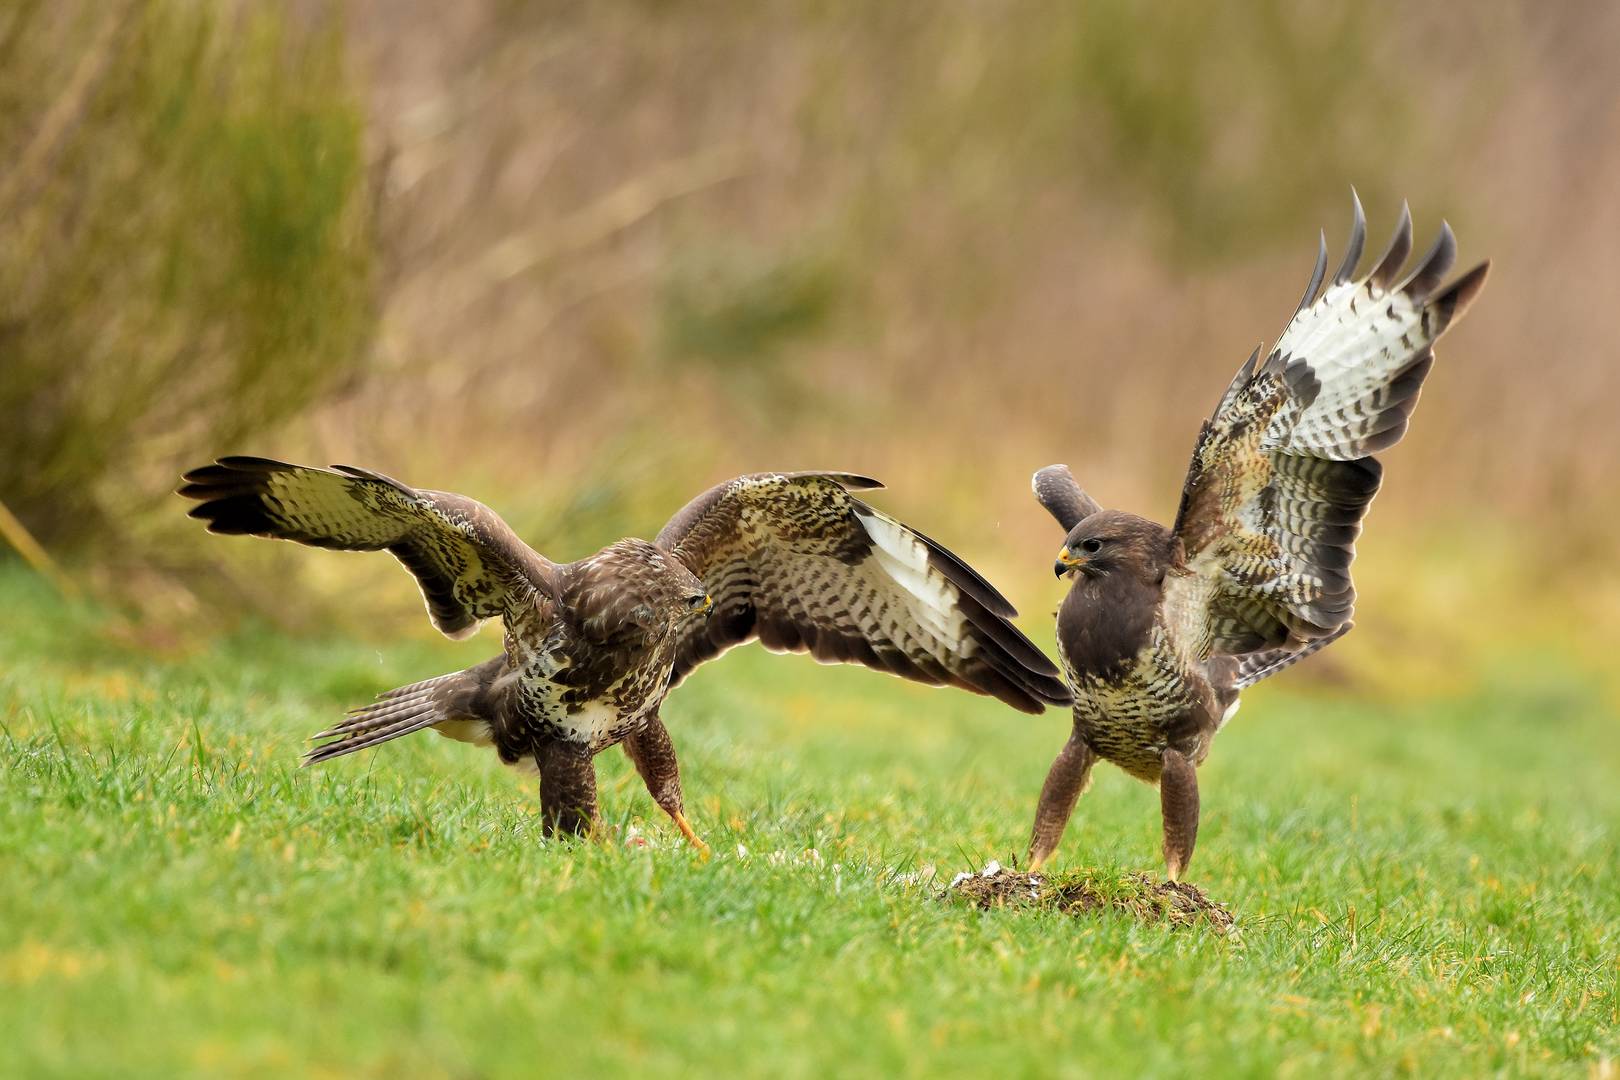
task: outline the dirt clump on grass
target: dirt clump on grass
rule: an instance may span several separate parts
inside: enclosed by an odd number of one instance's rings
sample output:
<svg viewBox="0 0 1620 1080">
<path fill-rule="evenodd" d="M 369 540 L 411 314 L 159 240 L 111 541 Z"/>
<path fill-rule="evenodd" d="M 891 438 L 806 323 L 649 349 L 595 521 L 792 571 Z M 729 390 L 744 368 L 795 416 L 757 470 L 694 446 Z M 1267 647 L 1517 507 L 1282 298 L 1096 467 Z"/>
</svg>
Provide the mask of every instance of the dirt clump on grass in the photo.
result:
<svg viewBox="0 0 1620 1080">
<path fill-rule="evenodd" d="M 1190 883 L 1163 881 L 1139 871 L 1107 876 L 1084 870 L 1059 874 L 1029 873 L 991 863 L 978 873 L 959 873 L 946 890 L 946 899 L 971 902 L 979 908 L 1030 907 L 1059 911 L 1078 917 L 1101 911 L 1117 911 L 1147 923 L 1166 923 L 1174 927 L 1205 926 L 1223 935 L 1234 929 L 1234 918 L 1227 909 Z"/>
</svg>

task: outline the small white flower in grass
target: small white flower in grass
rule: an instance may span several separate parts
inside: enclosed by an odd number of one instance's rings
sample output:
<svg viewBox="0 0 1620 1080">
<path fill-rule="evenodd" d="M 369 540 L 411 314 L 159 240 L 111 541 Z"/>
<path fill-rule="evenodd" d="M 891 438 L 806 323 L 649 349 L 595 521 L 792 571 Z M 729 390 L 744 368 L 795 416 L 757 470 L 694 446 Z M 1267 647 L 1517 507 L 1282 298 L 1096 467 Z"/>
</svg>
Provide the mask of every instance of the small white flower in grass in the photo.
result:
<svg viewBox="0 0 1620 1080">
<path fill-rule="evenodd" d="M 749 856 L 749 851 L 744 845 L 739 843 L 736 848 L 736 855 L 739 860 L 746 860 Z"/>
<path fill-rule="evenodd" d="M 783 865 L 788 861 L 786 853 L 779 849 L 771 852 L 767 855 L 767 864 L 773 866 L 779 866 Z"/>
<path fill-rule="evenodd" d="M 808 848 L 800 855 L 800 862 L 815 866 L 821 866 L 823 863 L 823 859 L 819 851 L 815 848 Z"/>
</svg>

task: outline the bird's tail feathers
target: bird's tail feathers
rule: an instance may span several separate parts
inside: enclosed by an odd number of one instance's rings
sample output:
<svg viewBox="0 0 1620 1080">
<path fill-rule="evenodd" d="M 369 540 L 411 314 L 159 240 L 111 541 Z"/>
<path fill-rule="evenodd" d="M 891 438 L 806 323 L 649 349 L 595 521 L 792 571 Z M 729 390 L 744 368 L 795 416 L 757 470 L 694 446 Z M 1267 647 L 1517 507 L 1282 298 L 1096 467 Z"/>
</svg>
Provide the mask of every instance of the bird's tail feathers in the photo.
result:
<svg viewBox="0 0 1620 1080">
<path fill-rule="evenodd" d="M 312 765 L 374 746 L 426 728 L 451 721 L 472 719 L 473 699 L 485 685 L 492 665 L 498 666 L 505 658 L 499 658 L 469 670 L 455 672 L 384 691 L 373 703 L 350 710 L 343 721 L 313 736 L 311 741 L 324 740 L 306 753 L 303 764 Z"/>
</svg>

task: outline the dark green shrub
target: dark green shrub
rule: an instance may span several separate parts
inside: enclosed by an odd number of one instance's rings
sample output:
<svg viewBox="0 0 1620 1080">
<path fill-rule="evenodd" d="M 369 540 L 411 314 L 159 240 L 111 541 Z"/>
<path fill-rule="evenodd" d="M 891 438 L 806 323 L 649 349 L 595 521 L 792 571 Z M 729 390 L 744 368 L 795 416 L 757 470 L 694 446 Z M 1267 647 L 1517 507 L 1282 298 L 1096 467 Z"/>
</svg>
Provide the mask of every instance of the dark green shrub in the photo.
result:
<svg viewBox="0 0 1620 1080">
<path fill-rule="evenodd" d="M 247 437 L 285 419 L 355 369 L 364 357 L 373 321 L 368 199 L 360 106 L 346 85 L 341 44 L 333 29 L 298 22 L 278 5 L 219 5 L 162 0 L 117 4 L 35 2 L 0 16 L 0 159 L 12 163 L 0 186 L 0 497 L 49 545 L 93 541 L 107 523 L 168 492 L 178 465 L 243 445 Z"/>
</svg>

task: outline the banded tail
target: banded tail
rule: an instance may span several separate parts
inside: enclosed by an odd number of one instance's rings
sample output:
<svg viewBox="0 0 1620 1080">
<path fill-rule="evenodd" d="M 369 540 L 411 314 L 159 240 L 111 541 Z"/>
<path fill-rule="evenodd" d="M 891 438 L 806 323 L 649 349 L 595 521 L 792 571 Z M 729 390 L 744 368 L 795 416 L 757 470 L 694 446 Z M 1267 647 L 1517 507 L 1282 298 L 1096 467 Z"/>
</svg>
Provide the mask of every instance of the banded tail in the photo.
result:
<svg viewBox="0 0 1620 1080">
<path fill-rule="evenodd" d="M 485 741 L 467 735 L 461 725 L 477 724 L 484 733 L 493 717 L 487 694 L 507 664 L 502 654 L 472 668 L 413 683 L 384 692 L 371 704 L 351 709 L 343 721 L 311 737 L 312 741 L 327 739 L 306 752 L 302 765 L 314 765 L 384 743 L 429 727 L 437 727 L 442 734 L 465 741 Z"/>
</svg>

